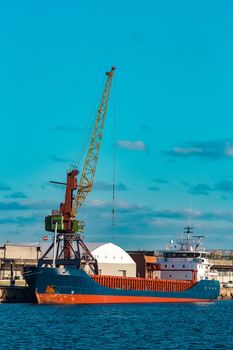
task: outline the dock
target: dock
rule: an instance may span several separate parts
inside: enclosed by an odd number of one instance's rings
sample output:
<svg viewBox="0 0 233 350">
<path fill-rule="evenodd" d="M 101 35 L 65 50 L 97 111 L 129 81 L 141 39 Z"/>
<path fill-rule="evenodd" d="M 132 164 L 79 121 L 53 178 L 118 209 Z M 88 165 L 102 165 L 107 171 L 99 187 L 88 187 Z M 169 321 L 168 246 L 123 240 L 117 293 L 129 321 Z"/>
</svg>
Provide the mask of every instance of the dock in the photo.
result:
<svg viewBox="0 0 233 350">
<path fill-rule="evenodd" d="M 36 299 L 34 293 L 32 293 L 29 287 L 25 286 L 0 286 L 0 303 L 35 303 Z"/>
<path fill-rule="evenodd" d="M 233 300 L 233 288 L 227 288 L 221 287 L 220 294 L 220 299 L 223 300 Z"/>
</svg>

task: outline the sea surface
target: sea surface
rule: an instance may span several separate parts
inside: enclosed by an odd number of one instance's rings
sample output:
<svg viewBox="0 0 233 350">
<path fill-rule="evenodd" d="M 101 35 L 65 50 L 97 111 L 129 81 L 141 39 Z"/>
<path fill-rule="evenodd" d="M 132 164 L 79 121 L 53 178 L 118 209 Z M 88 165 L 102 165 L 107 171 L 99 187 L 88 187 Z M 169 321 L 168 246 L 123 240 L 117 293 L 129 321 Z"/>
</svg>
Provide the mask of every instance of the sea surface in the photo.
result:
<svg viewBox="0 0 233 350">
<path fill-rule="evenodd" d="M 102 350 L 109 349 L 113 350 L 120 349 L 196 349 L 204 350 L 221 349 L 233 349 L 233 301 L 221 301 L 214 303 L 190 304 L 146 304 L 124 305 L 102 305 L 62 306 L 22 304 L 0 304 L 0 349 L 31 349 L 58 349 L 81 350 L 98 349 Z"/>
</svg>

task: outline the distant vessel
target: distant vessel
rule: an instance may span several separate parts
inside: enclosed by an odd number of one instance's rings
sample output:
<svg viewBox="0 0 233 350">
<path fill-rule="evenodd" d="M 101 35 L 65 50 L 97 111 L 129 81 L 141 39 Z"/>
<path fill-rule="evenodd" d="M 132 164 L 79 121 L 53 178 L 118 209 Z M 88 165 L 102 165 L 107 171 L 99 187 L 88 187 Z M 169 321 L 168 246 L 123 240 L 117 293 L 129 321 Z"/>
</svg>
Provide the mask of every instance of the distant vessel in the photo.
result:
<svg viewBox="0 0 233 350">
<path fill-rule="evenodd" d="M 207 252 L 201 249 L 200 242 L 200 236 L 190 238 L 190 232 L 191 228 L 189 226 L 186 239 L 179 239 L 176 246 L 172 242 L 169 250 L 164 251 L 163 256 L 158 259 L 158 268 L 161 275 L 160 279 L 132 277 L 127 277 L 107 276 L 95 274 L 87 274 L 83 268 L 82 259 L 56 260 L 56 267 L 50 267 L 54 265 L 52 261 L 43 257 L 38 266 L 26 270 L 24 276 L 28 284 L 35 292 L 39 304 L 89 304 L 130 303 L 185 302 L 203 302 L 214 301 L 219 297 L 220 287 L 219 281 L 211 279 L 209 272 L 209 266 L 207 258 Z"/>
</svg>

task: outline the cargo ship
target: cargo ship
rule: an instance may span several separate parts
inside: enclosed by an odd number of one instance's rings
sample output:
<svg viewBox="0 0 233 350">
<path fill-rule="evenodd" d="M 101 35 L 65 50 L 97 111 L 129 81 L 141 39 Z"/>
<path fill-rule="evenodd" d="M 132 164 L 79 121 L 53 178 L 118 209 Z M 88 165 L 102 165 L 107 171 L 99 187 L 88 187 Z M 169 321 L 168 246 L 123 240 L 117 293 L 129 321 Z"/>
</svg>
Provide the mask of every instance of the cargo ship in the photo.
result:
<svg viewBox="0 0 233 350">
<path fill-rule="evenodd" d="M 216 300 L 219 297 L 220 287 L 219 281 L 213 279 L 214 272 L 210 272 L 210 265 L 207 258 L 208 252 L 202 249 L 199 243 L 201 235 L 196 238 L 190 237 L 190 227 L 188 229 L 186 238 L 177 240 L 176 244 L 171 244 L 170 249 L 166 249 L 158 259 L 157 270 L 159 277 L 150 278 L 112 276 L 99 275 L 94 273 L 94 269 L 87 272 L 87 264 L 85 257 L 73 259 L 46 259 L 45 256 L 39 262 L 39 266 L 35 267 L 29 268 L 25 272 L 24 276 L 28 284 L 34 291 L 39 304 L 99 304 L 122 303 L 143 303 L 180 302 L 184 303 L 197 302 L 208 302 Z M 98 270 L 97 261 L 93 258 L 89 262 Z M 89 260 L 92 254 L 89 251 Z"/>
<path fill-rule="evenodd" d="M 36 297 L 39 304 L 105 304 L 128 303 L 143 303 L 180 302 L 184 303 L 197 302 L 208 302 L 216 300 L 219 295 L 219 282 L 214 280 L 189 281 L 144 279 L 142 278 L 105 276 L 94 275 L 96 276 L 89 276 L 84 270 L 67 266 L 58 268 L 33 268 L 24 273 L 25 278 L 28 284 L 35 292 Z"/>
<path fill-rule="evenodd" d="M 43 304 L 77 304 L 140 303 L 173 302 L 203 302 L 216 300 L 219 294 L 219 282 L 205 278 L 198 280 L 195 274 L 195 268 L 192 268 L 193 272 L 191 278 L 150 278 L 107 276 L 99 274 L 97 260 L 92 254 L 82 239 L 81 235 L 84 230 L 84 223 L 76 218 L 79 211 L 87 195 L 92 189 L 103 131 L 115 67 L 106 73 L 107 79 L 96 118 L 93 127 L 92 135 L 79 182 L 77 178 L 79 172 L 75 166 L 68 172 L 66 182 L 51 181 L 55 184 L 66 185 L 65 199 L 58 210 L 52 210 L 52 214 L 45 217 L 45 230 L 53 233 L 53 242 L 38 263 L 37 267 L 25 268 L 24 277 L 32 293 L 35 293 L 38 303 Z M 115 187 L 113 183 L 113 199 Z M 114 219 L 114 205 L 112 211 Z"/>
</svg>

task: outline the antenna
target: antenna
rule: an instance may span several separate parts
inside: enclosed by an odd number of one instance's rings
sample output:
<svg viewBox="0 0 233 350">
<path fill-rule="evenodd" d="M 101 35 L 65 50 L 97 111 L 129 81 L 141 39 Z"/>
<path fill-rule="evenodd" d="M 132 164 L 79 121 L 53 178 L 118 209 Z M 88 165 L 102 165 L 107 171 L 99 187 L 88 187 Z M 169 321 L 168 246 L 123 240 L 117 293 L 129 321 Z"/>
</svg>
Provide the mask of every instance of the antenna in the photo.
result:
<svg viewBox="0 0 233 350">
<path fill-rule="evenodd" d="M 193 232 L 193 227 L 189 226 L 191 225 L 186 225 L 188 226 L 184 227 L 184 232 L 187 236 L 187 239 L 190 240 L 190 236 Z"/>
<path fill-rule="evenodd" d="M 112 226 L 115 226 L 115 185 L 113 182 L 113 187 L 112 202 Z"/>
<path fill-rule="evenodd" d="M 192 237 L 195 239 L 196 239 L 196 243 L 195 250 L 198 250 L 199 246 L 201 249 L 202 243 L 202 238 L 205 238 L 205 235 L 196 235 Z"/>
<path fill-rule="evenodd" d="M 188 226 L 191 226 L 191 222 L 193 209 L 193 204 L 191 199 L 190 207 L 188 211 L 189 212 L 188 217 Z"/>
<path fill-rule="evenodd" d="M 114 91 L 114 98 L 113 109 L 114 107 L 113 116 L 113 130 L 112 134 L 113 140 L 113 167 L 112 182 L 113 180 L 112 189 L 112 226 L 115 226 L 115 186 L 116 168 L 116 92 L 115 94 L 116 88 Z"/>
</svg>

